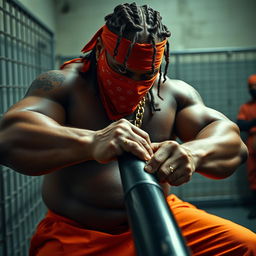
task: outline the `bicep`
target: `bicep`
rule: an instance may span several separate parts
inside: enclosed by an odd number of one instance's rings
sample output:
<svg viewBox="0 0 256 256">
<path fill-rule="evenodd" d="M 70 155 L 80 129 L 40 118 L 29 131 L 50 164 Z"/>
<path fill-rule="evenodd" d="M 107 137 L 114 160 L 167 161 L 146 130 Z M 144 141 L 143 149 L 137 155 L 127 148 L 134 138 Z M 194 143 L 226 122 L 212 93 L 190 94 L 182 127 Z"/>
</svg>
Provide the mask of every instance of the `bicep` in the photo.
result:
<svg viewBox="0 0 256 256">
<path fill-rule="evenodd" d="M 65 83 L 65 75 L 61 72 L 63 71 L 53 70 L 41 74 L 33 81 L 26 94 L 24 98 L 10 108 L 4 116 L 5 120 L 7 118 L 21 120 L 21 116 L 25 118 L 29 118 L 29 113 L 32 117 L 26 121 L 32 122 L 36 120 L 38 121 L 44 117 L 61 124 L 65 123 L 65 111 L 64 106 L 67 93 L 64 85 Z"/>
<path fill-rule="evenodd" d="M 32 124 L 37 125 L 45 125 L 50 126 L 58 124 L 65 124 L 65 111 L 63 107 L 59 104 L 49 99 L 34 96 L 30 96 L 25 98 L 14 105 L 5 113 L 1 122 L 1 127 L 2 129 L 16 123 L 23 122 Z"/>
<path fill-rule="evenodd" d="M 215 121 L 220 120 L 229 120 L 223 114 L 213 109 L 206 106 L 205 105 L 200 95 L 196 89 L 189 85 L 183 82 L 178 84 L 179 90 L 176 96 L 177 106 L 178 106 L 176 114 L 175 123 L 174 127 L 176 136 L 183 141 L 189 141 L 195 139 L 200 132 L 208 125 Z"/>
<path fill-rule="evenodd" d="M 202 103 L 198 102 L 198 103 L 188 106 L 179 111 L 176 116 L 176 120 L 175 131 L 177 136 L 183 141 L 187 141 L 195 139 L 202 129 L 203 129 L 208 125 L 215 121 L 220 120 L 228 120 L 224 115 L 217 111 L 213 109 L 207 107 Z"/>
</svg>

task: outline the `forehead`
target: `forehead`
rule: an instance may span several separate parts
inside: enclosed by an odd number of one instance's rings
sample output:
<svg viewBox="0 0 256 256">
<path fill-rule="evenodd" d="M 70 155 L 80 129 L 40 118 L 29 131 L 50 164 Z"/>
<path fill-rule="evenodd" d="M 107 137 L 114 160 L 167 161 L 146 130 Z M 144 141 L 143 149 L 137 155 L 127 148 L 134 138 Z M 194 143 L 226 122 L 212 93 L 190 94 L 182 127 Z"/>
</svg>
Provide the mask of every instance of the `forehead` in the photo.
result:
<svg viewBox="0 0 256 256">
<path fill-rule="evenodd" d="M 137 70 L 151 71 L 155 68 L 159 68 L 163 59 L 166 42 L 166 40 L 164 40 L 159 43 L 151 42 L 153 43 L 147 43 L 141 44 L 134 40 L 134 42 L 123 37 L 118 37 L 118 35 L 114 33 L 105 26 L 102 33 L 101 38 L 102 45 L 110 55 L 114 57 L 116 63 L 123 64 L 127 67 Z"/>
<path fill-rule="evenodd" d="M 120 68 L 123 67 L 123 63 L 121 63 L 114 59 L 114 57 L 113 57 L 109 54 L 107 50 L 106 51 L 106 58 L 108 63 L 112 68 L 114 67 L 118 68 L 119 66 Z M 126 68 L 126 70 L 132 72 L 132 73 L 143 74 L 147 74 L 151 73 L 151 69 L 150 71 L 141 70 L 137 69 Z M 158 72 L 159 70 L 159 68 L 156 68 L 154 73 Z"/>
</svg>

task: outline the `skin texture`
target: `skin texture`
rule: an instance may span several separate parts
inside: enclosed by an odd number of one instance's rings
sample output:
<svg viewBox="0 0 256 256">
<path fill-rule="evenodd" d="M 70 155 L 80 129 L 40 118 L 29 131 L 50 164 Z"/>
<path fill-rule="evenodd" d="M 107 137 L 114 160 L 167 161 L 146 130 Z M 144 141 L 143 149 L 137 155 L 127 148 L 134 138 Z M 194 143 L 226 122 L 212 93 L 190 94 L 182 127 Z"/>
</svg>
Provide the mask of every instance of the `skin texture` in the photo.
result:
<svg viewBox="0 0 256 256">
<path fill-rule="evenodd" d="M 39 75 L 32 84 L 25 97 L 9 109 L 0 122 L 0 163 L 26 175 L 44 175 L 44 181 L 42 191 L 43 198 L 48 208 L 56 212 L 79 222 L 87 228 L 112 233 L 118 233 L 127 229 L 128 225 L 124 204 L 123 194 L 116 157 L 126 151 L 130 152 L 146 162 L 145 171 L 156 173 L 159 180 L 165 187 L 172 186 L 178 186 L 190 181 L 195 171 L 211 178 L 218 179 L 228 177 L 247 158 L 247 150 L 241 139 L 237 125 L 230 121 L 222 114 L 205 106 L 199 94 L 189 85 L 182 81 L 168 79 L 161 87 L 162 100 L 157 97 L 156 81 L 153 90 L 156 102 L 161 110 L 152 115 L 147 101 L 141 130 L 127 120 L 133 119 L 134 114 L 112 123 L 107 117 L 98 95 L 95 91 L 96 85 L 91 83 L 89 79 L 80 76 L 79 71 L 82 66 L 76 63 L 68 66 L 63 70 L 55 70 Z M 136 80 L 142 79 L 144 72 L 129 70 L 126 75 Z M 121 73 L 117 68 L 119 64 L 109 55 L 107 59 L 112 70 Z M 100 41 L 96 48 L 96 58 L 104 47 Z M 177 137 L 184 142 L 180 144 L 175 141 Z"/>
</svg>

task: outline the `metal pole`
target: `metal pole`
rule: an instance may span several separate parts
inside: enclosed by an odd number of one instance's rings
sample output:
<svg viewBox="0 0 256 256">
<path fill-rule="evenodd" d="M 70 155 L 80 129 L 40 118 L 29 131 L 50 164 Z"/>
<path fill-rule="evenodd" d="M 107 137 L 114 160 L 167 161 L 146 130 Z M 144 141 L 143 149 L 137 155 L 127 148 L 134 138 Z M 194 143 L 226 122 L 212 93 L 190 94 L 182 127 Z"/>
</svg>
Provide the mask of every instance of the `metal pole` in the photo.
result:
<svg viewBox="0 0 256 256">
<path fill-rule="evenodd" d="M 119 167 L 125 196 L 125 202 L 128 213 L 129 220 L 134 238 L 138 256 L 186 256 L 191 255 L 187 247 L 183 237 L 174 217 L 166 201 L 161 187 L 158 183 L 153 175 L 144 171 L 144 167 L 145 163 L 134 156 L 127 153 L 118 158 Z"/>
</svg>

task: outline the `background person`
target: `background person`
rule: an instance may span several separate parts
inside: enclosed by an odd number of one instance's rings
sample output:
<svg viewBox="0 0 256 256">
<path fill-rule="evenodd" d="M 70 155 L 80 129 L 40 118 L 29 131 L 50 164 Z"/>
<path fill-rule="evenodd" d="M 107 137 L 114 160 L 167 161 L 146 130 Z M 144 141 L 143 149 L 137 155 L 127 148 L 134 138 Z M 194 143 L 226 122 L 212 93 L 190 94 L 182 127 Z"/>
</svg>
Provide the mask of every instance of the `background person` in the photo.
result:
<svg viewBox="0 0 256 256">
<path fill-rule="evenodd" d="M 246 132 L 248 136 L 247 137 L 247 142 L 246 142 L 249 152 L 249 156 L 247 162 L 247 169 L 249 185 L 252 192 L 252 208 L 249 213 L 248 216 L 249 219 L 256 218 L 256 73 L 248 77 L 248 90 L 250 94 L 251 98 L 249 101 L 241 105 L 237 118 L 237 123 L 241 131 Z"/>
</svg>

